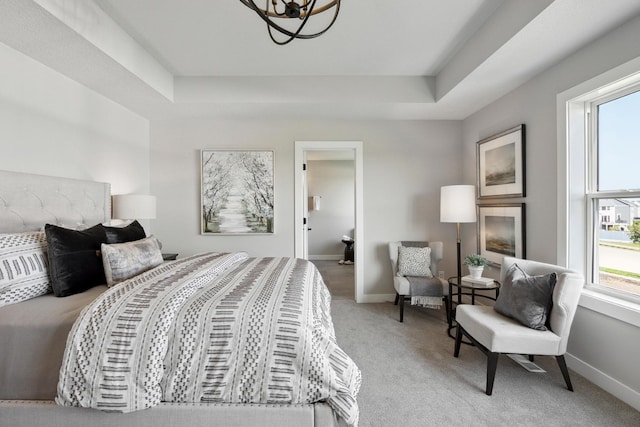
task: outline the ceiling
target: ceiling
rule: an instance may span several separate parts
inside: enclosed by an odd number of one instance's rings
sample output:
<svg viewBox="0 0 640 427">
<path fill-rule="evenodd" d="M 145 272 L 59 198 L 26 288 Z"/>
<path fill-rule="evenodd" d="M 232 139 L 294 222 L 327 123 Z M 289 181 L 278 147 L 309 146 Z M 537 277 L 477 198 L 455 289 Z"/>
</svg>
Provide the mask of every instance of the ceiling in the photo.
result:
<svg viewBox="0 0 640 427">
<path fill-rule="evenodd" d="M 0 41 L 77 81 L 151 120 L 187 117 L 321 119 L 370 119 L 403 120 L 462 119 L 503 95 L 596 38 L 640 14 L 640 3 L 636 0 L 456 0 L 405 0 L 399 3 L 380 0 L 343 0 L 337 23 L 325 34 L 313 40 L 296 40 L 285 46 L 275 45 L 268 36 L 265 24 L 240 1 L 176 0 L 8 0 L 0 3 Z M 321 22 L 322 14 L 310 18 Z"/>
<path fill-rule="evenodd" d="M 97 4 L 175 76 L 348 76 L 398 76 L 435 75 L 458 48 L 478 29 L 501 2 L 500 0 L 468 0 L 449 2 L 438 0 L 405 0 L 402 8 L 389 8 L 389 0 L 344 0 L 336 24 L 320 38 L 295 41 L 285 46 L 275 45 L 269 37 L 265 25 L 255 13 L 237 0 L 215 1 L 208 0 L 170 1 L 144 0 L 96 0 Z M 312 17 L 310 21 L 326 22 L 330 12 Z M 439 17 L 425 22 L 425 16 Z M 263 5 L 265 0 L 256 0 L 257 4 Z"/>
</svg>

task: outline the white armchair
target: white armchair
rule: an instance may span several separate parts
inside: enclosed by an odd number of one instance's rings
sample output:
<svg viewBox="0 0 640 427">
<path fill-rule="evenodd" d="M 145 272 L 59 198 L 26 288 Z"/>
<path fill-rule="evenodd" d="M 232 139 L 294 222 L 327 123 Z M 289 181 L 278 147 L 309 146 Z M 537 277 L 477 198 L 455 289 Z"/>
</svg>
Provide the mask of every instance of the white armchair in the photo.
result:
<svg viewBox="0 0 640 427">
<path fill-rule="evenodd" d="M 548 274 L 554 272 L 558 275 L 552 297 L 553 304 L 549 316 L 550 329 L 544 331 L 532 329 L 495 311 L 493 307 L 463 304 L 456 308 L 455 318 L 458 325 L 455 344 L 454 357 L 458 357 L 463 334 L 478 348 L 487 355 L 486 394 L 491 396 L 499 354 L 519 354 L 528 355 L 531 361 L 534 355 L 555 356 L 567 387 L 571 392 L 573 389 L 564 357 L 571 328 L 584 280 L 582 275 L 574 271 L 555 265 L 508 257 L 504 257 L 501 269 L 501 283 L 504 283 L 506 273 L 513 264 L 517 264 L 525 273 L 532 276 Z"/>
<path fill-rule="evenodd" d="M 399 247 L 402 246 L 402 241 L 388 243 L 389 252 L 392 268 L 393 280 L 394 288 L 396 292 L 395 305 L 400 304 L 400 322 L 403 322 L 404 308 L 404 299 L 410 297 L 410 284 L 407 278 L 398 274 L 398 259 Z M 422 247 L 431 247 L 431 262 L 430 269 L 434 278 L 438 278 L 438 265 L 443 257 L 443 243 L 438 241 L 436 242 L 411 242 Z M 443 297 L 446 301 L 448 294 L 448 284 L 445 280 L 439 279 L 443 289 Z M 444 304 L 445 308 L 448 308 L 448 304 Z"/>
</svg>

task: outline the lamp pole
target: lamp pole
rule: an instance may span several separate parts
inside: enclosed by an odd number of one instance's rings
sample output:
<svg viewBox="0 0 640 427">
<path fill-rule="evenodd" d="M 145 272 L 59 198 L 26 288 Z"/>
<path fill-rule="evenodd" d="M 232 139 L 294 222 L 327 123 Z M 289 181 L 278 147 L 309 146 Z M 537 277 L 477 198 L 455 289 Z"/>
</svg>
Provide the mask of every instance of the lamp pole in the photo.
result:
<svg viewBox="0 0 640 427">
<path fill-rule="evenodd" d="M 456 223 L 457 227 L 457 275 L 458 283 L 461 283 L 461 245 L 460 226 L 460 222 Z"/>
</svg>

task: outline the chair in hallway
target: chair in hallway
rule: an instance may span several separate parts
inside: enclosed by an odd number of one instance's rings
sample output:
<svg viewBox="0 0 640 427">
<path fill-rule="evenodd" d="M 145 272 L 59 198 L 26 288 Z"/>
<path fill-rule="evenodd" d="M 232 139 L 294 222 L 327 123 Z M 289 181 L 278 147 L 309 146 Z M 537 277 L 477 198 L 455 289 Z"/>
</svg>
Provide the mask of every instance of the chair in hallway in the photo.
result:
<svg viewBox="0 0 640 427">
<path fill-rule="evenodd" d="M 528 355 L 532 362 L 535 355 L 555 356 L 568 390 L 573 391 L 564 356 L 567 346 L 569 335 L 584 281 L 583 276 L 577 272 L 555 265 L 509 257 L 504 257 L 501 268 L 500 280 L 501 284 L 500 293 L 495 306 L 500 312 L 496 311 L 494 307 L 464 304 L 457 306 L 455 315 L 457 328 L 454 356 L 458 358 L 463 334 L 487 356 L 486 394 L 491 396 L 493 387 L 499 354 L 517 354 Z"/>
<path fill-rule="evenodd" d="M 413 241 L 409 242 L 397 241 L 388 244 L 393 276 L 394 288 L 396 292 L 395 305 L 399 304 L 400 312 L 400 322 L 403 322 L 405 298 L 413 299 L 412 303 L 438 309 L 448 297 L 448 283 L 444 280 L 438 278 L 438 263 L 443 259 L 443 242 Z M 411 262 L 408 255 L 403 259 L 401 253 L 411 254 L 412 250 L 402 250 L 405 248 L 429 248 L 428 255 L 429 261 L 428 265 Z M 444 303 L 445 310 L 449 305 Z M 412 296 L 412 287 L 415 291 Z"/>
</svg>

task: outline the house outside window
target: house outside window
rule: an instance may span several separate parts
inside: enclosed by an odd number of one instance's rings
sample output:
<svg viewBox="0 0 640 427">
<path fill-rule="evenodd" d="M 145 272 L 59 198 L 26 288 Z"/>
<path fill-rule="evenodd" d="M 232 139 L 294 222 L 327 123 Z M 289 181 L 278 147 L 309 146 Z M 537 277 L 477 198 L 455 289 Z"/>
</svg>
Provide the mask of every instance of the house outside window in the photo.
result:
<svg viewBox="0 0 640 427">
<path fill-rule="evenodd" d="M 595 289 L 612 291 L 621 295 L 640 296 L 640 221 L 637 214 L 640 209 L 640 175 L 637 171 L 640 163 L 640 90 L 637 86 L 605 95 L 592 100 L 587 108 L 588 136 L 587 158 L 588 162 L 586 190 L 587 212 L 587 267 L 590 281 Z"/>
</svg>

